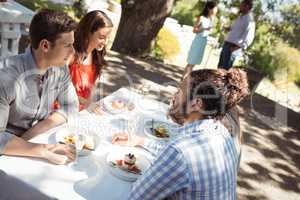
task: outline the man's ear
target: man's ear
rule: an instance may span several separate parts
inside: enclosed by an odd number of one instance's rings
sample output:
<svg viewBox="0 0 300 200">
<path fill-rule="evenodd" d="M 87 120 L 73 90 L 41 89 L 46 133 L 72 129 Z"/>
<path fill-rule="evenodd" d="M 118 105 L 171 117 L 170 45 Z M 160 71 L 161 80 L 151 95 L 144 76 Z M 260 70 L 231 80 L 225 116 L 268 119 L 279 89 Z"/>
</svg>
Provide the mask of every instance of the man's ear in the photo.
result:
<svg viewBox="0 0 300 200">
<path fill-rule="evenodd" d="M 39 48 L 45 53 L 47 53 L 49 51 L 50 47 L 50 42 L 48 40 L 44 39 L 42 40 L 41 40 L 39 44 Z"/>
<path fill-rule="evenodd" d="M 191 111 L 195 111 L 198 112 L 202 110 L 203 108 L 203 102 L 201 98 L 197 97 L 195 98 L 191 101 Z"/>
</svg>

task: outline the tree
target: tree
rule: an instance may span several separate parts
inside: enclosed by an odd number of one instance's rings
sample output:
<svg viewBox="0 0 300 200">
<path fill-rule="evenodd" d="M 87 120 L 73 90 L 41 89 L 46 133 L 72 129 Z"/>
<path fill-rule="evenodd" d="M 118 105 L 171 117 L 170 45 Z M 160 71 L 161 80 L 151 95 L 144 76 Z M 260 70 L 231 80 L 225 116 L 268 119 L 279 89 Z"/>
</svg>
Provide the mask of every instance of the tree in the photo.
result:
<svg viewBox="0 0 300 200">
<path fill-rule="evenodd" d="M 120 22 L 116 36 L 113 44 L 112 49 L 121 53 L 127 54 L 135 56 L 142 56 L 150 52 L 151 43 L 156 36 L 163 25 L 165 20 L 171 13 L 174 2 L 174 0 L 122 0 L 121 2 L 122 12 Z"/>
<path fill-rule="evenodd" d="M 74 14 L 77 19 L 81 19 L 87 12 L 87 10 L 85 8 L 85 4 L 84 0 L 75 0 L 73 3 L 73 9 L 75 14 Z"/>
<path fill-rule="evenodd" d="M 281 11 L 281 15 L 283 19 L 281 23 L 277 26 L 277 30 L 281 38 L 286 41 L 292 46 L 300 50 L 300 5 L 291 5 L 284 7 Z"/>
<path fill-rule="evenodd" d="M 205 4 L 206 3 L 198 0 L 181 0 L 176 2 L 174 7 L 172 13 L 171 17 L 176 19 L 177 21 L 178 19 L 178 23 L 181 24 L 193 26 L 197 16 L 200 14 Z"/>
</svg>

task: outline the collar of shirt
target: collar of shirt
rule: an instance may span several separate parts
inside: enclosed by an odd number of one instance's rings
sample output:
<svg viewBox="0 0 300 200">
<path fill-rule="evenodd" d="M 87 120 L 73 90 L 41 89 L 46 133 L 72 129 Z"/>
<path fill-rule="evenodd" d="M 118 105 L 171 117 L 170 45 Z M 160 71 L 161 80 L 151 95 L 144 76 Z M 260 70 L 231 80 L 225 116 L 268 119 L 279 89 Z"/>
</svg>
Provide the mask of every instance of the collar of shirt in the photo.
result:
<svg viewBox="0 0 300 200">
<path fill-rule="evenodd" d="M 26 61 L 26 65 L 24 65 L 25 71 L 30 71 L 34 74 L 44 75 L 45 73 L 45 71 L 38 69 L 35 59 L 33 55 L 33 52 L 31 48 L 32 47 L 28 47 L 25 51 L 24 56 Z"/>
<path fill-rule="evenodd" d="M 214 129 L 218 127 L 219 123 L 216 120 L 212 119 L 206 119 L 202 120 L 198 120 L 183 126 L 183 127 L 178 128 L 178 133 L 181 135 L 186 135 L 191 134 L 197 132 L 199 133 L 203 131 L 204 130 L 210 129 L 214 128 Z"/>
</svg>

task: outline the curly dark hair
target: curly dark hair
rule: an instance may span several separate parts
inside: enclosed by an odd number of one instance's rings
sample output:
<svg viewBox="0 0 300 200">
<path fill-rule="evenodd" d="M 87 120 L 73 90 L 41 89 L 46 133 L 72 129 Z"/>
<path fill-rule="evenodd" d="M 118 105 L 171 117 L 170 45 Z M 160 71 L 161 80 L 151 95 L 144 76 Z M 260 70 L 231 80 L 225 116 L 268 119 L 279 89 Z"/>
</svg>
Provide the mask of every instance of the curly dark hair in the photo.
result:
<svg viewBox="0 0 300 200">
<path fill-rule="evenodd" d="M 240 69 L 234 68 L 227 71 L 227 70 L 220 69 L 216 70 L 208 69 L 193 71 L 191 75 L 190 89 L 189 98 L 191 100 L 197 97 L 200 97 L 203 103 L 204 108 L 202 114 L 206 118 L 220 118 L 224 116 L 229 109 L 233 108 L 237 104 L 249 94 L 248 82 L 246 73 Z"/>
<path fill-rule="evenodd" d="M 59 38 L 60 34 L 70 32 L 75 30 L 77 25 L 75 21 L 69 16 L 65 13 L 64 12 L 56 11 L 48 9 L 42 9 L 36 14 L 34 16 L 31 22 L 29 30 L 30 36 L 31 46 L 35 49 L 37 49 L 39 45 L 41 40 L 45 39 L 53 43 Z"/>
</svg>

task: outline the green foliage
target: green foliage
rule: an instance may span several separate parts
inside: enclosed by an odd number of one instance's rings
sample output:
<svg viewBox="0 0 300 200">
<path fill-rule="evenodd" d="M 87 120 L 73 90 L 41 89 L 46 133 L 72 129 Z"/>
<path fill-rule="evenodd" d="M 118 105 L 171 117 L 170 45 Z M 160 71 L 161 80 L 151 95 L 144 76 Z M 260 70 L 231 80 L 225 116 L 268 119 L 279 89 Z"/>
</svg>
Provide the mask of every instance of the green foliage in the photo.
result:
<svg viewBox="0 0 300 200">
<path fill-rule="evenodd" d="M 154 56 L 158 59 L 162 59 L 160 60 L 166 59 L 170 59 L 180 53 L 180 45 L 177 39 L 168 29 L 164 28 L 162 28 L 158 34 L 156 39 L 153 51 Z"/>
<path fill-rule="evenodd" d="M 256 31 L 256 37 L 254 43 L 249 51 L 250 57 L 250 65 L 266 73 L 271 80 L 281 78 L 280 75 L 282 72 L 286 71 L 288 75 L 288 81 L 295 82 L 300 82 L 300 51 L 295 48 L 291 47 L 286 43 L 283 42 L 280 38 L 276 36 L 274 27 L 273 27 L 268 23 L 264 23 L 259 26 Z"/>
<path fill-rule="evenodd" d="M 279 42 L 276 47 L 274 51 L 274 66 L 277 66 L 277 72 L 285 71 L 287 72 L 287 77 L 289 82 L 296 82 L 296 83 L 300 81 L 300 51 L 295 48 L 291 47 L 287 44 L 282 42 Z"/>
<path fill-rule="evenodd" d="M 171 15 L 171 17 L 177 19 L 179 24 L 183 24 L 193 26 L 195 19 L 201 12 L 204 5 L 205 4 L 201 1 L 195 0 L 179 0 L 181 1 L 177 1 Z"/>
<path fill-rule="evenodd" d="M 46 8 L 55 10 L 64 11 L 66 10 L 67 6 L 62 6 L 61 4 L 57 4 L 50 1 L 44 0 L 30 0 L 32 1 L 24 0 L 17 0 L 15 1 L 30 9 L 34 11 L 37 11 L 41 9 Z"/>
<path fill-rule="evenodd" d="M 32 1 L 24 0 L 16 0 L 17 2 L 30 9 L 34 11 L 37 11 L 45 8 L 54 10 L 66 12 L 67 13 L 72 17 L 78 20 L 86 13 L 86 10 L 84 8 L 84 1 L 82 0 L 75 0 L 73 6 L 70 6 L 59 4 L 54 3 L 50 1 L 44 0 L 30 0 Z"/>
<path fill-rule="evenodd" d="M 277 25 L 277 29 L 279 37 L 283 38 L 286 41 L 292 46 L 296 48 L 300 49 L 300 5 L 290 5 L 282 8 L 281 13 L 283 20 L 282 22 Z"/>
<path fill-rule="evenodd" d="M 85 5 L 84 0 L 76 0 L 75 2 L 74 0 L 73 7 L 75 15 L 75 16 L 77 19 L 81 19 L 85 14 L 86 12 L 87 14 L 87 10 L 85 9 Z"/>
<path fill-rule="evenodd" d="M 279 39 L 272 31 L 272 26 L 268 23 L 264 23 L 259 26 L 256 31 L 256 36 L 252 46 L 251 47 L 248 51 L 250 56 L 250 65 L 258 69 L 259 69 L 268 75 L 270 79 L 274 80 L 274 76 L 278 66 L 274 65 L 274 47 L 278 45 Z"/>
</svg>

